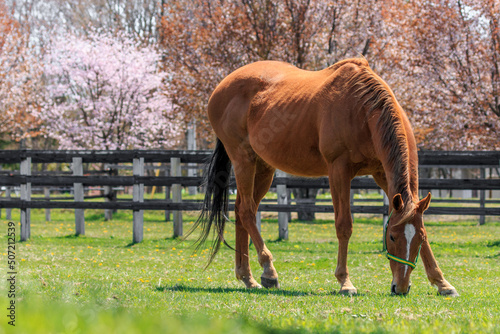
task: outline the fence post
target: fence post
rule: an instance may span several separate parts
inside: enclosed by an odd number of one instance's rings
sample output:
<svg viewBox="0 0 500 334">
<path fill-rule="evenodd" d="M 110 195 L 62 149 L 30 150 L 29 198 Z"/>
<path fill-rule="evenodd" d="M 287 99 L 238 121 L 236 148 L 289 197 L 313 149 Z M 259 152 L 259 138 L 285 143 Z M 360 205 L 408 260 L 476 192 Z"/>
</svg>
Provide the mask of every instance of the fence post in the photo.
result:
<svg viewBox="0 0 500 334">
<path fill-rule="evenodd" d="M 187 149 L 190 150 L 196 150 L 197 147 L 196 142 L 196 124 L 193 122 L 189 124 L 186 135 L 187 137 Z M 196 176 L 196 172 L 197 164 L 195 163 L 188 163 L 187 176 L 189 177 Z M 189 195 L 196 195 L 197 193 L 197 187 L 195 186 L 189 186 L 188 189 Z"/>
<path fill-rule="evenodd" d="M 182 211 L 176 209 L 173 213 L 173 223 L 174 237 L 178 237 L 183 235 Z M 171 188 L 172 188 L 172 203 L 182 203 L 182 189 L 181 184 L 173 184 Z M 171 176 L 181 176 L 181 164 L 180 158 L 171 158 Z"/>
<path fill-rule="evenodd" d="M 140 243 L 143 239 L 143 228 L 144 222 L 143 218 L 144 214 L 143 210 L 137 210 L 133 209 L 133 243 Z M 144 184 L 140 183 L 136 180 L 134 180 L 133 191 L 133 203 L 144 203 Z M 133 158 L 133 172 L 134 178 L 140 176 L 144 176 L 144 158 Z"/>
<path fill-rule="evenodd" d="M 383 219 L 383 224 L 384 228 L 385 226 L 388 222 L 389 216 L 388 210 L 389 206 L 389 199 L 385 192 L 383 191 L 382 190 L 383 198 L 383 204 L 384 208 Z"/>
<path fill-rule="evenodd" d="M 106 185 L 104 188 L 105 202 L 110 202 L 112 201 L 113 191 L 112 186 Z M 105 209 L 104 211 L 105 221 L 113 220 L 112 219 L 113 213 L 113 209 Z M 104 164 L 104 170 L 109 174 L 107 175 L 112 176 L 111 174 L 111 170 L 108 164 Z"/>
<path fill-rule="evenodd" d="M 259 210 L 256 215 L 256 225 L 259 232 L 260 234 L 261 230 L 261 223 L 262 219 L 261 217 L 261 213 Z"/>
<path fill-rule="evenodd" d="M 486 197 L 486 193 L 485 189 L 481 189 L 479 193 L 480 201 L 480 208 L 483 209 L 485 208 Z M 484 225 L 485 223 L 485 216 L 483 213 L 479 218 L 479 225 Z M 480 175 L 481 179 L 485 179 L 486 177 L 485 172 L 485 168 L 481 168 L 480 171 Z"/>
<path fill-rule="evenodd" d="M 30 237 L 31 210 L 25 207 L 21 209 L 21 241 L 27 241 Z M 20 185 L 20 198 L 22 201 L 29 202 L 31 199 L 31 183 L 27 182 Z M 31 176 L 31 157 L 26 157 L 22 159 L 20 167 L 20 174 L 24 176 Z"/>
<path fill-rule="evenodd" d="M 355 190 L 351 189 L 350 190 L 350 207 L 352 208 L 354 205 L 354 200 Z M 354 222 L 354 213 L 351 212 L 351 217 Z"/>
<path fill-rule="evenodd" d="M 288 212 L 278 212 L 279 237 L 280 240 L 288 240 Z M 287 188 L 286 184 L 279 184 L 276 186 L 277 190 L 277 194 L 278 204 L 282 204 L 284 205 L 288 204 Z M 278 170 L 276 172 L 276 177 L 281 177 L 283 178 L 287 176 L 285 172 Z"/>
<path fill-rule="evenodd" d="M 46 222 L 50 222 L 51 220 L 51 210 L 48 208 L 46 208 L 45 211 L 45 220 Z M 50 199 L 50 188 L 46 187 L 44 187 L 44 196 L 47 201 L 51 200 Z"/>
<path fill-rule="evenodd" d="M 85 235 L 85 226 L 84 209 L 75 209 L 75 236 L 81 235 Z M 75 202 L 84 202 L 84 188 L 82 183 L 73 183 L 74 199 Z M 83 176 L 83 166 L 81 157 L 73 157 L 72 162 L 73 176 Z"/>
<path fill-rule="evenodd" d="M 168 203 L 166 204 L 171 203 L 171 196 L 170 191 L 171 193 L 171 187 L 169 186 L 165 186 L 165 202 Z M 170 221 L 170 210 L 166 210 L 164 211 L 165 217 L 165 221 L 168 222 Z M 169 169 L 166 169 L 165 172 L 165 176 L 170 176 L 171 174 Z"/>
<path fill-rule="evenodd" d="M 7 200 L 10 200 L 11 198 L 11 187 L 9 186 L 7 187 L 6 188 L 5 195 Z M 6 211 L 6 220 L 10 220 L 12 219 L 11 212 L 11 208 L 7 208 Z"/>
</svg>

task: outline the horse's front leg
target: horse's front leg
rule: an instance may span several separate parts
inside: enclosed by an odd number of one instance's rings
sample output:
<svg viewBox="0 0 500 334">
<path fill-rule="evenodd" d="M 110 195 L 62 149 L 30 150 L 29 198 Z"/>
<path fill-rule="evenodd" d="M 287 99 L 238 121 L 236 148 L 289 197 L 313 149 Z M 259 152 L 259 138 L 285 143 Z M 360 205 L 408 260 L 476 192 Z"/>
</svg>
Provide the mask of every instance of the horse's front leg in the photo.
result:
<svg viewBox="0 0 500 334">
<path fill-rule="evenodd" d="M 438 265 L 430 246 L 428 240 L 425 240 L 422 245 L 421 252 L 421 257 L 429 280 L 431 284 L 437 286 L 439 295 L 455 296 L 459 296 L 455 288 L 445 279 L 443 274 L 441 270 Z"/>
<path fill-rule="evenodd" d="M 350 189 L 351 173 L 343 166 L 330 166 L 329 179 L 335 215 L 335 220 L 336 234 L 339 242 L 338 251 L 337 266 L 335 271 L 335 275 L 341 286 L 339 293 L 351 295 L 358 292 L 351 282 L 347 265 L 348 244 L 352 233 L 353 224 L 350 207 Z"/>
</svg>

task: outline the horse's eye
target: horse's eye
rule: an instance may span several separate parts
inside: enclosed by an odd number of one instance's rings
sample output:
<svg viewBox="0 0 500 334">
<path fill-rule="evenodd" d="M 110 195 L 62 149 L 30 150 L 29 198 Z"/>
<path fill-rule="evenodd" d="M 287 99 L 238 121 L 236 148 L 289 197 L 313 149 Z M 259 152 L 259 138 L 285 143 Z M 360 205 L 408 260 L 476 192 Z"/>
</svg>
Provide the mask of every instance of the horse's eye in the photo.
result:
<svg viewBox="0 0 500 334">
<path fill-rule="evenodd" d="M 391 234 L 390 236 L 390 240 L 393 242 L 395 242 L 395 240 L 393 236 Z"/>
</svg>

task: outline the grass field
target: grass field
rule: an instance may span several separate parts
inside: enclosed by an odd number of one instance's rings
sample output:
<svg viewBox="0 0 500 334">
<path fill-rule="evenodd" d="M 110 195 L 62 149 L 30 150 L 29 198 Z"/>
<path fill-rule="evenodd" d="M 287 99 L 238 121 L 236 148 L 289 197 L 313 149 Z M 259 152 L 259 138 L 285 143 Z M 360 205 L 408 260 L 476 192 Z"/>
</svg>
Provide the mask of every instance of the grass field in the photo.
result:
<svg viewBox="0 0 500 334">
<path fill-rule="evenodd" d="M 262 226 L 263 236 L 275 259 L 275 266 L 280 276 L 281 290 L 246 290 L 235 280 L 233 270 L 234 253 L 224 247 L 210 267 L 204 270 L 208 248 L 194 253 L 191 237 L 186 242 L 172 239 L 172 224 L 162 222 L 162 212 L 145 212 L 144 242 L 131 246 L 132 212 L 119 212 L 111 222 L 104 222 L 102 212 L 86 210 L 86 236 L 74 237 L 73 211 L 53 210 L 51 222 L 43 222 L 43 210 L 34 210 L 32 214 L 31 241 L 17 244 L 16 327 L 8 326 L 6 316 L 8 303 L 6 278 L 1 281 L 0 307 L 3 311 L 0 333 L 146 333 L 150 332 L 193 333 L 333 333 L 361 332 L 390 333 L 500 333 L 500 223 L 494 222 L 478 228 L 475 222 L 450 223 L 426 222 L 428 234 L 435 254 L 446 277 L 460 292 L 459 298 L 440 297 L 428 282 L 421 261 L 413 273 L 411 293 L 407 297 L 390 296 L 391 274 L 388 261 L 380 252 L 382 232 L 380 219 L 366 218 L 356 220 L 349 251 L 349 270 L 360 295 L 352 297 L 337 295 L 338 285 L 334 276 L 337 246 L 333 222 L 325 220 L 307 224 L 292 222 L 290 226 L 290 241 L 277 241 L 277 222 L 271 219 L 264 220 Z M 4 278 L 7 272 L 7 237 L 3 237 L 1 269 Z M 228 223 L 226 239 L 234 245 L 234 226 Z M 260 277 L 261 272 L 253 251 L 252 264 L 254 276 Z M 196 217 L 185 216 L 185 231 Z M 7 235 L 7 221 L 1 221 L 3 236 Z"/>
</svg>

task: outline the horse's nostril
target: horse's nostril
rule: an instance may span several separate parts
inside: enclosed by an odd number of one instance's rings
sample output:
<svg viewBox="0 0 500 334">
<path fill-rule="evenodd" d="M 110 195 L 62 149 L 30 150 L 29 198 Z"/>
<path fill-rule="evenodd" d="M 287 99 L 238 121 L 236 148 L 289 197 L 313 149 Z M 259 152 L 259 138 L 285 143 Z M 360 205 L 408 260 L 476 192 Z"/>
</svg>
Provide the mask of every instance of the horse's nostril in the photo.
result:
<svg viewBox="0 0 500 334">
<path fill-rule="evenodd" d="M 410 284 L 407 290 L 407 292 L 397 292 L 396 289 L 396 284 L 392 284 L 391 287 L 391 293 L 394 295 L 403 295 L 403 296 L 408 294 L 410 291 L 411 286 Z"/>
</svg>

